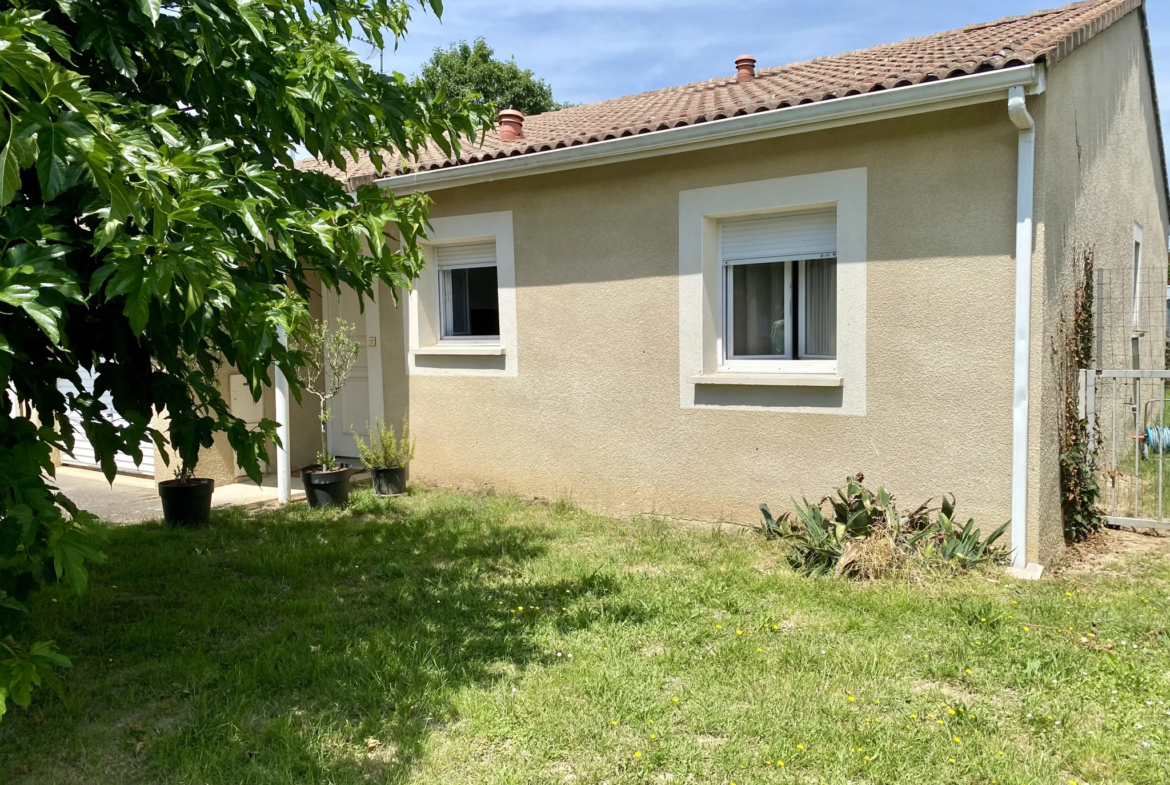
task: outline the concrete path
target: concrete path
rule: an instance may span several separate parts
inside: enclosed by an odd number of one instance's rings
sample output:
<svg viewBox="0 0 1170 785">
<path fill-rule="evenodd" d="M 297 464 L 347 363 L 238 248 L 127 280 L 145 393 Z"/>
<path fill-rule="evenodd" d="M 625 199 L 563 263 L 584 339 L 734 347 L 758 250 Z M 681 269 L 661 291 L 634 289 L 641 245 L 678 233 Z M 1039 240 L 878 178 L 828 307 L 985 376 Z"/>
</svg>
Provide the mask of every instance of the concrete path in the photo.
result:
<svg viewBox="0 0 1170 785">
<path fill-rule="evenodd" d="M 80 507 L 93 513 L 104 521 L 114 523 L 132 523 L 162 518 L 162 509 L 156 485 L 152 479 L 118 474 L 112 486 L 99 471 L 66 466 L 58 468 L 55 485 Z M 213 496 L 213 508 L 237 506 L 258 506 L 277 503 L 276 476 L 265 476 L 263 485 L 258 486 L 247 480 L 235 484 L 217 487 Z M 292 480 L 292 501 L 305 498 L 298 478 Z"/>
<path fill-rule="evenodd" d="M 55 485 L 81 508 L 89 511 L 105 521 L 115 523 L 130 523 L 161 518 L 162 512 L 161 504 L 155 484 L 151 479 L 122 475 L 116 477 L 113 485 L 109 484 L 101 472 L 71 467 L 58 467 Z"/>
</svg>

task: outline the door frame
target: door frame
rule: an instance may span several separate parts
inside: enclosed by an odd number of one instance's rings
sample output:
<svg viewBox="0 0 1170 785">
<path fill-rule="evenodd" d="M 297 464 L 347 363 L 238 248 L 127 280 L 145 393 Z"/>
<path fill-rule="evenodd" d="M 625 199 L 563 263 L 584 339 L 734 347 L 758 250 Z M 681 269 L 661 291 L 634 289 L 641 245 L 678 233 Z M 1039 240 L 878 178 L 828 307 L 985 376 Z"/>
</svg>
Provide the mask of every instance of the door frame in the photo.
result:
<svg viewBox="0 0 1170 785">
<path fill-rule="evenodd" d="M 373 297 L 364 298 L 364 313 L 353 317 L 341 313 L 341 299 L 339 294 L 330 289 L 323 289 L 322 304 L 323 319 L 328 323 L 340 316 L 356 322 L 358 317 L 364 319 L 367 363 L 367 376 L 370 426 L 373 427 L 377 418 L 384 417 L 384 399 L 380 318 L 381 282 L 375 282 Z M 335 454 L 334 434 L 332 426 L 327 426 L 327 445 L 330 453 Z"/>
</svg>

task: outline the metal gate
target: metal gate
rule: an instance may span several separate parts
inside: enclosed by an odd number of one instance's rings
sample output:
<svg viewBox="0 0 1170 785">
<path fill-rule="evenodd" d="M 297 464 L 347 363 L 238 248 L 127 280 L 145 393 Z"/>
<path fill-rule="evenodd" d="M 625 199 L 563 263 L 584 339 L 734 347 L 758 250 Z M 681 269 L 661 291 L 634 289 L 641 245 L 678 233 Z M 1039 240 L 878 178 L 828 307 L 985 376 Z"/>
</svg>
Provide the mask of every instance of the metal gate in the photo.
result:
<svg viewBox="0 0 1170 785">
<path fill-rule="evenodd" d="M 1165 503 L 1165 492 L 1170 490 L 1170 426 L 1168 386 L 1170 370 L 1088 370 L 1082 372 L 1082 414 L 1089 424 L 1089 448 L 1095 453 L 1100 485 L 1108 522 L 1115 525 L 1142 528 L 1170 529 L 1170 505 Z"/>
</svg>

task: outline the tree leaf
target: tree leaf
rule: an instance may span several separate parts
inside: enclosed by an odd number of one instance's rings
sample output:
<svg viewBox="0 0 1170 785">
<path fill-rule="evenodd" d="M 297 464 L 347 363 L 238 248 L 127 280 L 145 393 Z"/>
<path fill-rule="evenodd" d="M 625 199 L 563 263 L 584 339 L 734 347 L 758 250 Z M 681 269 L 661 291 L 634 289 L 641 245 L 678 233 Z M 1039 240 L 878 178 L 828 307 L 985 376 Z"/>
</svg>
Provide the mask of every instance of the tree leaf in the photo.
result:
<svg viewBox="0 0 1170 785">
<path fill-rule="evenodd" d="M 237 7 L 240 17 L 250 30 L 257 41 L 264 42 L 265 38 L 263 29 L 264 25 L 264 21 L 252 0 L 239 0 Z"/>
<path fill-rule="evenodd" d="M 12 202 L 21 185 L 20 169 L 16 154 L 12 147 L 11 139 L 0 153 L 0 208 Z"/>
<path fill-rule="evenodd" d="M 255 200 L 246 200 L 240 204 L 240 215 L 246 227 L 253 237 L 262 243 L 266 242 L 266 234 L 257 216 L 253 210 L 256 204 Z"/>
<path fill-rule="evenodd" d="M 156 26 L 161 10 L 161 0 L 138 0 L 139 7 L 143 14 L 149 17 L 152 23 Z"/>
<path fill-rule="evenodd" d="M 37 166 L 43 198 L 48 202 L 75 184 L 81 171 L 81 165 L 70 146 L 70 140 L 83 145 L 89 136 L 88 128 L 75 120 L 75 113 L 62 113 L 58 121 L 41 124 L 36 132 L 38 149 Z"/>
</svg>

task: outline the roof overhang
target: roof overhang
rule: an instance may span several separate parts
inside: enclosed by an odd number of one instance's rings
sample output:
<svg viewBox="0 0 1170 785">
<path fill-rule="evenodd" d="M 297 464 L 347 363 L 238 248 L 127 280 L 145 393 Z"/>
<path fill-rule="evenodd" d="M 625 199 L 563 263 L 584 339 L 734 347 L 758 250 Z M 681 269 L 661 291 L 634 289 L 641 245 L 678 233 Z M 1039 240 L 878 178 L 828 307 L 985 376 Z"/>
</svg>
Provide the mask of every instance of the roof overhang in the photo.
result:
<svg viewBox="0 0 1170 785">
<path fill-rule="evenodd" d="M 375 184 L 403 194 L 423 189 L 427 191 L 647 158 L 930 112 L 994 101 L 1007 101 L 1009 88 L 1021 86 L 1031 95 L 1045 92 L 1044 64 L 1033 64 L 826 101 L 813 103 L 610 140 L 494 160 L 399 175 L 375 180 Z"/>
</svg>

